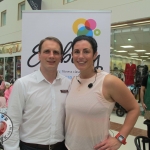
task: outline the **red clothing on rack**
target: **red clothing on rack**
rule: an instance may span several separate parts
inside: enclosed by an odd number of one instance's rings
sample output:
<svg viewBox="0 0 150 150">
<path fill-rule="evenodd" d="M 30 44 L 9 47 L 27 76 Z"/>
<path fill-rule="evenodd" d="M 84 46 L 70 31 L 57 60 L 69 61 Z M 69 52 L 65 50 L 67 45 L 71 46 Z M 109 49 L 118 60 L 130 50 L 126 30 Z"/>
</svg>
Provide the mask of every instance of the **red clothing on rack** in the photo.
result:
<svg viewBox="0 0 150 150">
<path fill-rule="evenodd" d="M 131 64 L 127 63 L 125 69 L 124 76 L 125 74 L 125 83 L 127 86 L 130 85 L 134 84 L 134 78 L 136 71 L 136 65 L 135 64 Z"/>
</svg>

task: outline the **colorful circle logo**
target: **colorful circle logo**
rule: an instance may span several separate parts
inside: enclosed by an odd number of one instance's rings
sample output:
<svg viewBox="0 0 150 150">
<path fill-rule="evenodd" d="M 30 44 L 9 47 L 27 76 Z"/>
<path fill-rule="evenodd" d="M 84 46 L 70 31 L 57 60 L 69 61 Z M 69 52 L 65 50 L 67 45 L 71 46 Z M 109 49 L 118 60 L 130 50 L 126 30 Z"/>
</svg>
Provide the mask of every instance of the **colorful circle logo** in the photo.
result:
<svg viewBox="0 0 150 150">
<path fill-rule="evenodd" d="M 8 139 L 11 135 L 13 131 L 13 125 L 11 120 L 6 114 L 2 113 L 0 113 L 0 142 L 2 143 Z"/>
<path fill-rule="evenodd" d="M 101 33 L 102 32 L 98 29 L 94 29 L 96 28 L 96 21 L 92 19 L 89 19 L 87 20 L 83 18 L 80 18 L 78 19 L 74 22 L 72 27 L 75 34 L 77 34 L 77 36 L 82 35 L 92 36 L 93 38 L 93 33 L 95 36 L 99 36 Z"/>
</svg>

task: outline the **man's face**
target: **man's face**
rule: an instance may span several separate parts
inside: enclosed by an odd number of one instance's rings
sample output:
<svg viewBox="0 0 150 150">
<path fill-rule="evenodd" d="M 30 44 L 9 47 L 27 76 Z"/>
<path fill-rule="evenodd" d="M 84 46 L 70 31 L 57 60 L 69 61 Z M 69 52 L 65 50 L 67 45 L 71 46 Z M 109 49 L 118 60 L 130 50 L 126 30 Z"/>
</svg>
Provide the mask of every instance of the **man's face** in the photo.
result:
<svg viewBox="0 0 150 150">
<path fill-rule="evenodd" d="M 39 52 L 39 58 L 41 65 L 41 70 L 49 70 L 49 71 L 51 70 L 56 71 L 59 63 L 61 61 L 61 57 L 62 58 L 60 45 L 56 42 L 52 40 L 48 40 L 44 41 L 44 42 L 41 47 L 41 52 Z"/>
</svg>

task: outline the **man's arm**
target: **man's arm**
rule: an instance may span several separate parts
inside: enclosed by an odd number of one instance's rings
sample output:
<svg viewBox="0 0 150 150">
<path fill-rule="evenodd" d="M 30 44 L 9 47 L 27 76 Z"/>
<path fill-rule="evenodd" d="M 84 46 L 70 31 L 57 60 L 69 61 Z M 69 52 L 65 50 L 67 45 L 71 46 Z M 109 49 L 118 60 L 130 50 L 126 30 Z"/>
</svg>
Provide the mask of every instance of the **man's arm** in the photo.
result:
<svg viewBox="0 0 150 150">
<path fill-rule="evenodd" d="M 7 150 L 20 150 L 19 145 L 20 140 L 19 135 L 19 128 L 21 124 L 22 120 L 23 109 L 25 104 L 24 96 L 23 92 L 24 90 L 19 80 L 17 80 L 13 86 L 13 88 L 9 98 L 9 101 L 7 114 L 10 118 L 12 120 L 13 126 L 13 132 L 9 139 L 4 142 L 4 149 Z"/>
</svg>

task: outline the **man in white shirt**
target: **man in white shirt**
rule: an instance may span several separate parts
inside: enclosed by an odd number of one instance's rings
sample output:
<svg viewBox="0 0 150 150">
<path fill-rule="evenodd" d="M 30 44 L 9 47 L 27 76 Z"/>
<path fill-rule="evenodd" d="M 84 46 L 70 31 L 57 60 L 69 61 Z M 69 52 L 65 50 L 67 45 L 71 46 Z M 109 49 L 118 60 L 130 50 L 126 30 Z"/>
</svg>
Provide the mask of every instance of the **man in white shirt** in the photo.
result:
<svg viewBox="0 0 150 150">
<path fill-rule="evenodd" d="M 40 69 L 31 74 L 30 74 L 19 79 L 14 84 L 12 92 L 9 99 L 8 111 L 7 114 L 11 119 L 13 123 L 13 132 L 11 136 L 8 140 L 4 142 L 4 149 L 7 150 L 66 150 L 64 143 L 64 134 L 65 112 L 65 100 L 68 92 L 68 88 L 70 84 L 70 80 L 64 76 L 58 73 L 57 70 L 58 65 L 62 58 L 63 54 L 63 47 L 61 43 L 57 38 L 53 37 L 48 37 L 44 39 L 39 43 L 39 54 L 38 52 L 40 63 Z"/>
</svg>

